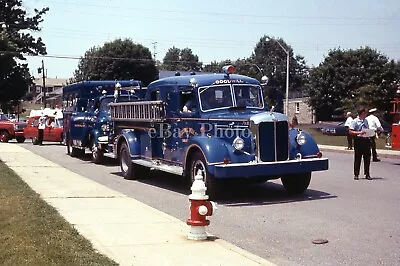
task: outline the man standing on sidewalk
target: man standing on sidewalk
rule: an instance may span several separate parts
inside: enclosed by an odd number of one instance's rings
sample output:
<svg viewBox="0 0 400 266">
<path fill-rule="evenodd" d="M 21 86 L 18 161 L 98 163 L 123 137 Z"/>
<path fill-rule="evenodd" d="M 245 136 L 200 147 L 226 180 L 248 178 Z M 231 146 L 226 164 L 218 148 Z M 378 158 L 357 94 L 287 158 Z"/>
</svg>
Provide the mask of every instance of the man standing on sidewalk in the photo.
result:
<svg viewBox="0 0 400 266">
<path fill-rule="evenodd" d="M 361 159 L 363 158 L 364 166 L 364 170 L 365 178 L 369 180 L 373 180 L 370 176 L 370 167 L 371 151 L 371 147 L 369 137 L 367 133 L 367 129 L 369 129 L 368 125 L 368 121 L 366 120 L 367 112 L 365 108 L 359 108 L 358 113 L 358 117 L 354 119 L 349 128 L 349 132 L 354 138 L 354 180 L 359 180 L 359 175 L 361 163 Z"/>
<path fill-rule="evenodd" d="M 372 157 L 373 162 L 377 162 L 381 161 L 378 157 L 376 150 L 376 139 L 378 135 L 378 131 L 384 132 L 382 131 L 384 131 L 378 118 L 372 113 L 374 113 L 378 110 L 375 108 L 373 108 L 369 110 L 369 114 L 366 118 L 366 119 L 368 122 L 369 128 L 374 130 L 376 135 L 370 138 L 371 143 Z"/>
<path fill-rule="evenodd" d="M 353 148 L 353 136 L 349 134 L 349 128 L 353 120 L 353 117 L 351 112 L 347 112 L 346 116 L 347 118 L 344 125 L 346 130 L 347 142 L 347 148 L 348 150 L 352 150 Z"/>
</svg>

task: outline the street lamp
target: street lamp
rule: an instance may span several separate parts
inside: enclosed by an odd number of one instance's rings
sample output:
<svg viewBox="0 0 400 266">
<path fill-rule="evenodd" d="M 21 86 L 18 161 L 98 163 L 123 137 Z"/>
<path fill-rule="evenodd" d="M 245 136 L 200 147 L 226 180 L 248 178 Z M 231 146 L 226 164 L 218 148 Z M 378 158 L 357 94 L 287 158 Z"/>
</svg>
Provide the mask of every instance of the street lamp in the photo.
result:
<svg viewBox="0 0 400 266">
<path fill-rule="evenodd" d="M 289 95 L 289 59 L 290 61 L 289 55 L 289 51 L 283 47 L 281 43 L 278 40 L 268 37 L 267 36 L 265 40 L 268 41 L 272 40 L 276 42 L 282 49 L 286 54 L 287 55 L 286 70 L 286 96 L 285 103 L 286 111 L 286 115 L 289 116 L 289 103 L 288 99 Z"/>
<path fill-rule="evenodd" d="M 262 75 L 261 79 L 261 83 L 262 85 L 266 85 L 267 84 L 269 80 L 267 76 L 264 75 L 262 68 L 260 68 L 257 64 L 251 63 L 247 63 L 249 64 L 256 67 L 261 74 Z"/>
</svg>

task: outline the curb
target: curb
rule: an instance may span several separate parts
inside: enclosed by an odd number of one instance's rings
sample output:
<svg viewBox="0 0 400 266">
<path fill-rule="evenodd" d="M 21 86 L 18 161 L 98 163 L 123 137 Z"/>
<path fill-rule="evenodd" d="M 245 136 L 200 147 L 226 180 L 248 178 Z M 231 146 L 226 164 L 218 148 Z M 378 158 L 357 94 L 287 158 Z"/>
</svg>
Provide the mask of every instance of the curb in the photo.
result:
<svg viewBox="0 0 400 266">
<path fill-rule="evenodd" d="M 347 150 L 346 148 L 342 147 L 330 146 L 332 147 L 319 145 L 319 149 L 322 151 L 327 151 L 339 153 L 352 154 L 354 153 L 354 150 Z M 396 159 L 400 159 L 400 151 L 399 154 L 391 154 L 385 153 L 385 150 L 377 150 L 377 151 L 379 158 L 385 158 Z M 392 152 L 391 150 L 390 152 Z"/>
</svg>

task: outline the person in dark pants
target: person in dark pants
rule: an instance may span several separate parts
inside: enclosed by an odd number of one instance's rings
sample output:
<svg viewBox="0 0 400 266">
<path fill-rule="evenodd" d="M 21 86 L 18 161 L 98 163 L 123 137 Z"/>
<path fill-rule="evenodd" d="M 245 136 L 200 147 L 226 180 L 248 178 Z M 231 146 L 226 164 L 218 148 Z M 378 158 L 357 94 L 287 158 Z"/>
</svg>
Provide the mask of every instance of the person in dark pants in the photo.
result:
<svg viewBox="0 0 400 266">
<path fill-rule="evenodd" d="M 46 116 L 42 116 L 41 118 L 40 116 L 38 127 L 38 143 L 39 145 L 43 145 L 43 140 L 44 130 L 46 126 Z"/>
<path fill-rule="evenodd" d="M 360 108 L 358 111 L 358 117 L 354 119 L 349 128 L 349 132 L 354 138 L 354 179 L 359 181 L 359 176 L 362 157 L 363 158 L 364 168 L 364 174 L 366 179 L 371 180 L 370 172 L 371 152 L 370 140 L 367 131 L 369 128 L 367 120 L 366 121 L 367 112 L 365 108 Z"/>
<path fill-rule="evenodd" d="M 349 128 L 353 120 L 353 117 L 351 112 L 347 112 L 346 117 L 347 117 L 344 125 L 346 130 L 347 142 L 347 148 L 348 150 L 352 150 L 353 148 L 353 136 L 349 134 Z"/>
<path fill-rule="evenodd" d="M 379 132 L 383 132 L 384 130 L 378 117 L 377 117 L 373 114 L 378 110 L 375 108 L 373 108 L 368 111 L 369 115 L 366 118 L 367 122 L 368 120 L 369 128 L 374 130 L 376 133 L 376 135 L 372 136 L 370 139 L 371 143 L 372 159 L 373 162 L 377 162 L 381 161 L 379 157 L 378 156 L 376 149 L 376 139 L 378 135 Z"/>
</svg>

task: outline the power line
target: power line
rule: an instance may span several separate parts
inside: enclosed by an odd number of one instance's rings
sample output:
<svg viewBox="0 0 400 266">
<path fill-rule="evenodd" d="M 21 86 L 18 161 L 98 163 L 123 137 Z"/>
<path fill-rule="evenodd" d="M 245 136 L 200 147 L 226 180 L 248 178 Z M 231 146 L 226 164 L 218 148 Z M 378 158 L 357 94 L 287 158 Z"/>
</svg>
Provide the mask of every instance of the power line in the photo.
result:
<svg viewBox="0 0 400 266">
<path fill-rule="evenodd" d="M 187 14 L 198 15 L 221 16 L 243 17 L 258 18 L 263 18 L 286 19 L 304 19 L 333 20 L 399 20 L 400 17 L 338 17 L 330 17 L 322 16 L 324 17 L 312 16 L 298 16 L 276 15 L 265 15 L 247 14 L 235 13 L 213 12 L 202 12 L 186 10 L 153 9 L 133 8 L 128 8 L 124 6 L 123 10 L 134 10 L 136 15 L 138 14 L 137 11 L 142 11 L 154 13 L 154 12 L 169 13 Z M 79 6 L 98 7 L 103 8 L 107 8 L 120 9 L 120 7 L 102 5 L 68 1 L 55 1 L 45 0 L 41 2 L 55 3 L 59 4 Z"/>
<path fill-rule="evenodd" d="M 302 26 L 340 26 L 386 26 L 391 25 L 387 22 L 381 23 L 372 23 L 370 19 L 366 22 L 350 23 L 322 23 L 318 21 L 313 23 L 300 23 L 296 21 L 288 23 L 277 22 L 253 21 L 246 21 L 246 24 L 253 25 L 279 25 Z M 155 20 L 164 22 L 167 21 L 173 21 L 194 23 L 194 19 L 185 19 L 172 16 L 168 17 L 156 16 L 143 16 L 140 14 L 136 14 L 133 18 L 131 15 L 127 15 L 119 14 L 117 17 L 135 21 L 139 20 L 143 22 L 147 20 L 154 22 Z M 233 25 L 236 24 L 243 24 L 243 20 L 237 19 L 231 20 L 223 19 L 218 21 L 214 20 L 208 20 L 196 19 L 195 22 L 197 24 L 201 23 L 214 24 L 218 25 L 223 24 Z M 109 14 L 102 13 L 98 12 L 90 12 L 79 10 L 73 10 L 63 9 L 63 13 L 68 12 L 75 14 L 78 13 L 84 14 L 86 16 L 91 15 L 97 17 L 109 16 Z M 213 16 L 213 18 L 217 18 L 220 16 Z M 251 18 L 256 18 L 255 16 L 251 16 Z"/>
</svg>

